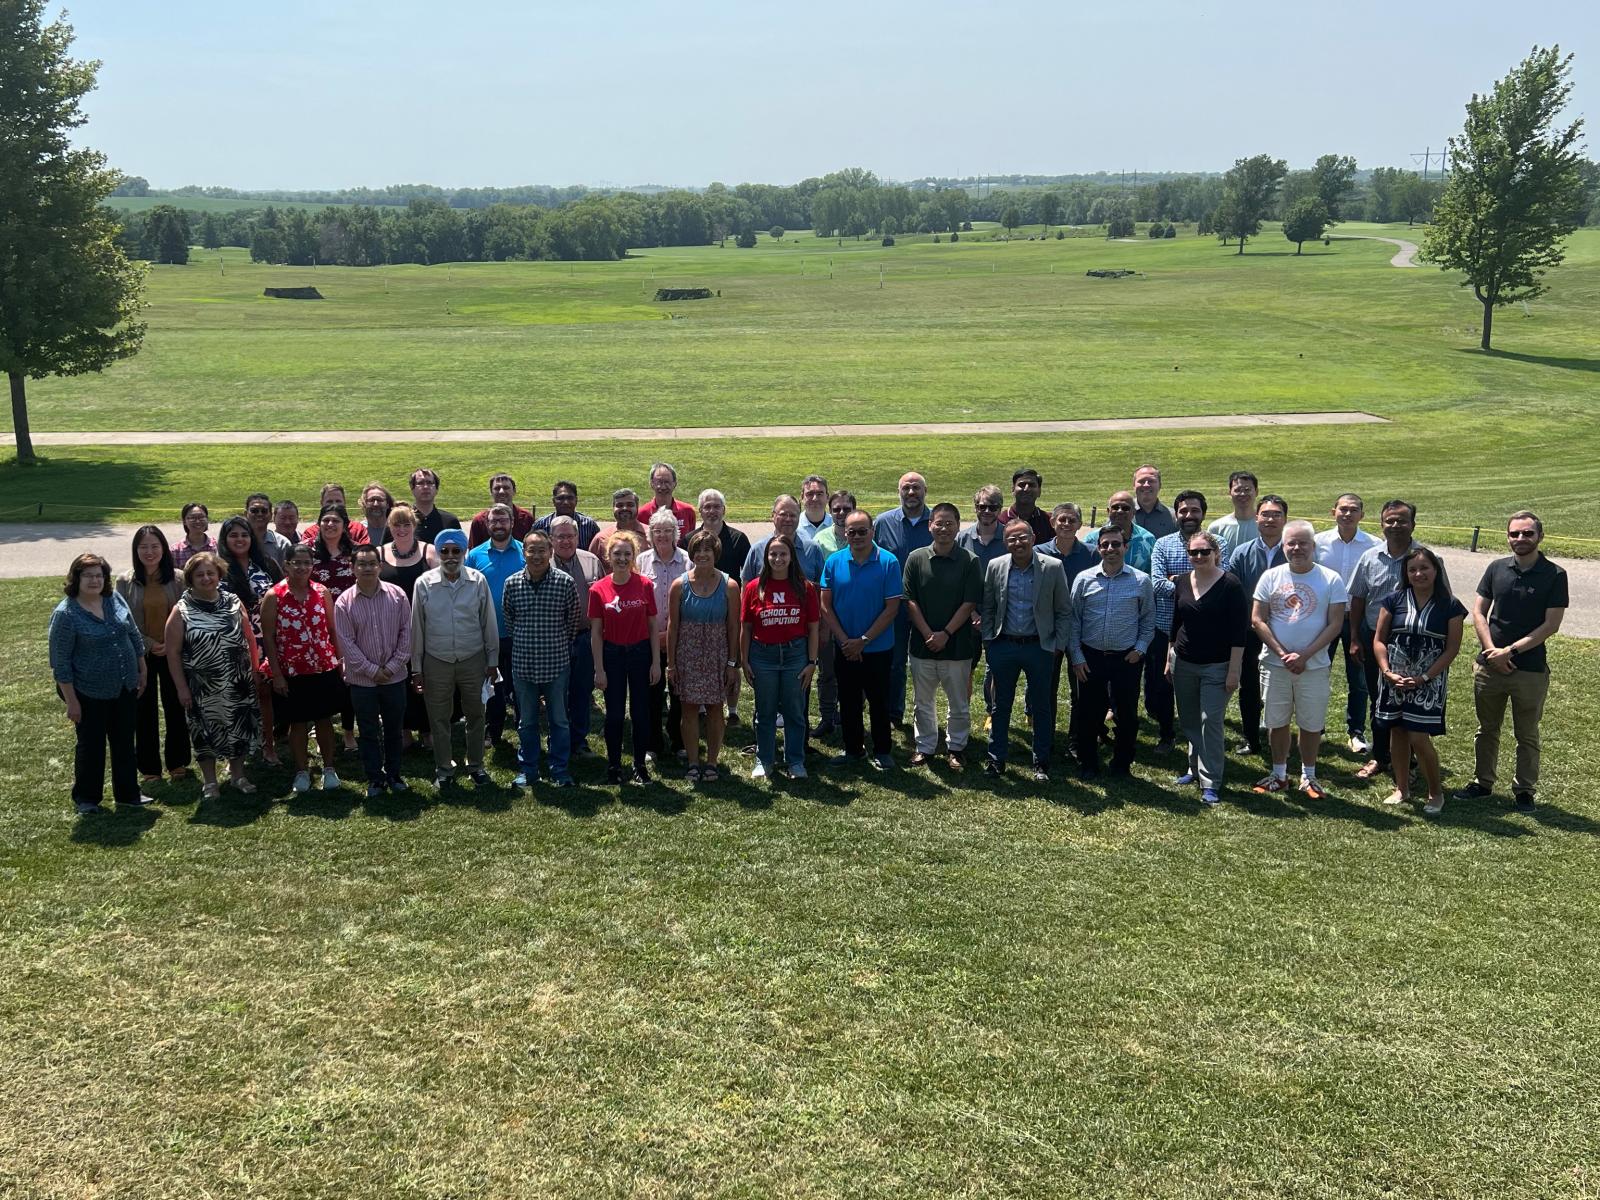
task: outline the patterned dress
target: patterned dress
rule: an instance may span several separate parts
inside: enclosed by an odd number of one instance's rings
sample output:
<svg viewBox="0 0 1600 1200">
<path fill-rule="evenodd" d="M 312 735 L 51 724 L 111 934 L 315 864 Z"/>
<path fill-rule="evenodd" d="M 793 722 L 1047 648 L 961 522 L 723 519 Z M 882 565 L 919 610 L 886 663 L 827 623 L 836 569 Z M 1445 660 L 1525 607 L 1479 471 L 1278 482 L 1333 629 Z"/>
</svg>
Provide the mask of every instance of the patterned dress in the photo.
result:
<svg viewBox="0 0 1600 1200">
<path fill-rule="evenodd" d="M 189 735 L 197 758 L 231 759 L 248 756 L 258 748 L 261 737 L 261 719 L 257 701 L 250 651 L 243 632 L 241 601 L 231 593 L 220 592 L 216 601 L 204 601 L 187 589 L 176 604 L 185 626 L 182 657 L 185 680 L 193 700 L 188 716 Z"/>
<path fill-rule="evenodd" d="M 698 705 L 718 705 L 725 699 L 727 662 L 733 657 L 733 648 L 728 645 L 726 592 L 728 577 L 719 571 L 716 589 L 707 598 L 696 595 L 690 577 L 684 577 L 681 597 L 675 661 L 675 686 L 683 703 Z"/>
<path fill-rule="evenodd" d="M 239 595 L 230 584 L 230 574 L 224 573 L 220 587 L 238 596 L 244 606 L 254 634 L 259 645 L 261 637 L 259 606 L 260 599 L 273 587 L 274 582 L 271 576 L 259 565 L 252 560 L 244 568 L 249 588 L 249 595 Z"/>
<path fill-rule="evenodd" d="M 1410 587 L 1389 594 L 1379 603 L 1391 615 L 1390 638 L 1387 642 L 1390 671 L 1403 676 L 1421 676 L 1436 663 L 1446 648 L 1451 619 L 1466 617 L 1465 607 L 1453 597 L 1444 603 L 1438 591 L 1418 610 Z M 1448 670 L 1418 689 L 1401 691 L 1383 678 L 1375 711 L 1375 724 L 1386 729 L 1397 726 L 1432 736 L 1444 735 Z"/>
</svg>

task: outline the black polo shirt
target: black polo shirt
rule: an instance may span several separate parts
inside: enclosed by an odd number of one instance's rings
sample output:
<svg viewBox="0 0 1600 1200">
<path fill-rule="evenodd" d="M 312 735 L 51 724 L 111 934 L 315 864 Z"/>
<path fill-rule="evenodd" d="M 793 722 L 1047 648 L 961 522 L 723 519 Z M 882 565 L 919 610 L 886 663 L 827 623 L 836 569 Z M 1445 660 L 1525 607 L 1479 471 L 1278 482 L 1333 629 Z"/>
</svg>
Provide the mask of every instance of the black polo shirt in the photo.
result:
<svg viewBox="0 0 1600 1200">
<path fill-rule="evenodd" d="M 1489 626 L 1495 646 L 1504 647 L 1529 634 L 1545 621 L 1549 608 L 1567 608 L 1569 603 L 1568 579 L 1564 570 L 1547 559 L 1541 552 L 1533 565 L 1524 570 L 1518 568 L 1514 555 L 1497 559 L 1487 568 L 1478 587 L 1478 595 L 1491 601 Z M 1547 672 L 1546 646 L 1542 644 L 1529 650 L 1515 653 L 1512 660 L 1519 671 Z"/>
</svg>

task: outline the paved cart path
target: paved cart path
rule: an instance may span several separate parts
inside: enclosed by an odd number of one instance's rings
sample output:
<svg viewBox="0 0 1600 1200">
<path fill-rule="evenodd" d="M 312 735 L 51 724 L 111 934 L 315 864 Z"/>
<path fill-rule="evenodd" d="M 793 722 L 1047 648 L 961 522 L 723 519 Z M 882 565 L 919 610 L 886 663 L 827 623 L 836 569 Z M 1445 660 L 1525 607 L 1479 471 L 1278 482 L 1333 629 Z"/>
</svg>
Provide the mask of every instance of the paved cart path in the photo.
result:
<svg viewBox="0 0 1600 1200">
<path fill-rule="evenodd" d="M 1411 268 L 1420 266 L 1413 260 L 1419 249 L 1417 244 L 1403 239 L 1383 237 L 1371 235 L 1341 235 L 1335 234 L 1329 236 L 1334 240 L 1375 240 L 1388 243 L 1400 248 L 1390 261 L 1391 266 L 1402 268 Z"/>
</svg>

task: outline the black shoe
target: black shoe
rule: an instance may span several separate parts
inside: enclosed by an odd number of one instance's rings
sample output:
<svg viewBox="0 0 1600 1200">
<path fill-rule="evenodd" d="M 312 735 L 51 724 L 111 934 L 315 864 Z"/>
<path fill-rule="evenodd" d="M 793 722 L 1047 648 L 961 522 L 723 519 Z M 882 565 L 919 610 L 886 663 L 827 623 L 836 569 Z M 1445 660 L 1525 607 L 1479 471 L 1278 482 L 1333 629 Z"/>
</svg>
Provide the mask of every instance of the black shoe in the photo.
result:
<svg viewBox="0 0 1600 1200">
<path fill-rule="evenodd" d="M 855 754 L 845 751 L 830 756 L 829 763 L 834 766 L 842 766 L 861 765 L 866 762 L 866 754 Z"/>
<path fill-rule="evenodd" d="M 826 739 L 832 736 L 838 728 L 837 722 L 825 721 L 815 726 L 811 731 L 810 736 L 814 739 Z"/>
<path fill-rule="evenodd" d="M 624 780 L 623 770 L 619 767 L 607 767 L 605 780 L 608 785 L 621 785 Z"/>
<path fill-rule="evenodd" d="M 1099 768 L 1095 766 L 1085 764 L 1079 766 L 1077 773 L 1079 780 L 1093 780 L 1098 778 L 1100 774 Z"/>
<path fill-rule="evenodd" d="M 633 769 L 631 778 L 634 783 L 642 785 L 647 785 L 651 783 L 651 777 L 647 769 L 644 765 L 636 765 Z"/>
<path fill-rule="evenodd" d="M 985 762 L 983 769 L 983 775 L 987 778 L 992 778 L 997 779 L 1003 777 L 1005 772 L 1004 764 L 991 759 Z"/>
<path fill-rule="evenodd" d="M 1533 794 L 1528 792 L 1517 792 L 1514 797 L 1514 806 L 1516 811 L 1522 813 L 1531 813 L 1535 811 L 1535 803 Z"/>
<path fill-rule="evenodd" d="M 1155 748 L 1157 753 L 1166 754 L 1172 753 L 1175 748 L 1173 736 L 1165 735 L 1158 742 Z"/>
<path fill-rule="evenodd" d="M 404 793 L 409 791 L 409 786 L 403 779 L 395 778 L 389 782 L 389 787 L 392 792 L 397 793 Z"/>
<path fill-rule="evenodd" d="M 1451 799 L 1464 801 L 1488 798 L 1493 794 L 1491 789 L 1474 780 L 1465 786 L 1452 793 Z"/>
<path fill-rule="evenodd" d="M 1125 764 L 1112 764 L 1109 769 L 1109 774 L 1114 777 L 1121 778 L 1127 778 L 1132 774 L 1129 766 Z"/>
<path fill-rule="evenodd" d="M 486 770 L 478 769 L 478 770 L 470 772 L 469 777 L 475 787 L 481 788 L 494 787 L 493 780 Z"/>
<path fill-rule="evenodd" d="M 141 793 L 135 799 L 125 800 L 119 800 L 116 802 L 119 809 L 124 808 L 138 808 L 147 806 L 155 803 L 154 798 Z"/>
</svg>

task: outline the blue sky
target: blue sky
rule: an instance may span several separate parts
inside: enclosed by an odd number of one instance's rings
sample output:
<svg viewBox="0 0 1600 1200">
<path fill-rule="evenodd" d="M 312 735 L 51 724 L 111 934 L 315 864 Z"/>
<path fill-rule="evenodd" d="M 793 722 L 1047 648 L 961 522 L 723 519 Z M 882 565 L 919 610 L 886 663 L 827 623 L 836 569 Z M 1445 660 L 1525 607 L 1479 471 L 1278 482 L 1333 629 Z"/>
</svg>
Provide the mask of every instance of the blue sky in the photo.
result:
<svg viewBox="0 0 1600 1200">
<path fill-rule="evenodd" d="M 1412 155 L 1458 131 L 1468 95 L 1486 90 L 1536 43 L 1577 52 L 1573 112 L 1600 121 L 1600 20 L 1591 1 L 1553 0 L 1514 5 L 1426 0 L 1299 7 L 1282 3 L 1106 3 L 1087 13 L 1059 1 L 956 5 L 942 0 L 774 5 L 726 0 L 591 0 L 586 4 L 395 0 L 384 5 L 286 0 L 270 5 L 82 0 L 69 6 L 78 55 L 104 60 L 81 140 L 156 186 L 333 187 L 421 181 L 449 185 L 789 182 L 855 164 L 892 178 L 989 173 L 1224 169 L 1234 158 L 1267 151 L 1300 167 L 1324 152 L 1352 153 L 1362 165 L 1413 166 Z M 1590 156 L 1600 158 L 1600 127 L 1589 134 Z"/>
</svg>

